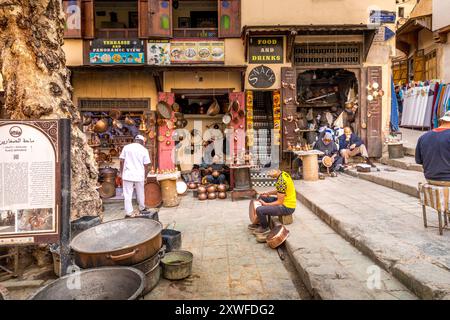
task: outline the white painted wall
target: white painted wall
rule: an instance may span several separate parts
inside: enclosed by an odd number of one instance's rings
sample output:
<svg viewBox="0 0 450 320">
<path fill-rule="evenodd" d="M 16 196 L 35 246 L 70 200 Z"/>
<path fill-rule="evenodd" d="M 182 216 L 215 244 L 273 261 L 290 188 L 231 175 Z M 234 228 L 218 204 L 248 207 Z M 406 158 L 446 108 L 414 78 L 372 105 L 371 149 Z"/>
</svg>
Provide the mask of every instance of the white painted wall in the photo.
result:
<svg viewBox="0 0 450 320">
<path fill-rule="evenodd" d="M 432 27 L 433 31 L 437 30 L 450 25 L 450 0 L 433 0 L 433 18 Z"/>
</svg>

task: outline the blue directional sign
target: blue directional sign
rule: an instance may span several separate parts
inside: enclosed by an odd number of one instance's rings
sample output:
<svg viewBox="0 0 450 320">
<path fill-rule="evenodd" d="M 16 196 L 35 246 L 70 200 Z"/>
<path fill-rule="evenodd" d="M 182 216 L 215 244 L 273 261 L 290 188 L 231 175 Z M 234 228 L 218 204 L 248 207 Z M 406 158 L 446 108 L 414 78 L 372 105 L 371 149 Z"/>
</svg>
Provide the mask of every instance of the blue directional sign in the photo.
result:
<svg viewBox="0 0 450 320">
<path fill-rule="evenodd" d="M 396 13 L 391 11 L 379 10 L 372 10 L 370 13 L 370 23 L 395 23 L 396 17 Z"/>
<path fill-rule="evenodd" d="M 390 29 L 387 27 L 383 27 L 385 28 L 384 35 L 384 41 L 386 41 L 390 39 L 394 36 L 395 36 L 395 32 L 394 32 Z"/>
</svg>

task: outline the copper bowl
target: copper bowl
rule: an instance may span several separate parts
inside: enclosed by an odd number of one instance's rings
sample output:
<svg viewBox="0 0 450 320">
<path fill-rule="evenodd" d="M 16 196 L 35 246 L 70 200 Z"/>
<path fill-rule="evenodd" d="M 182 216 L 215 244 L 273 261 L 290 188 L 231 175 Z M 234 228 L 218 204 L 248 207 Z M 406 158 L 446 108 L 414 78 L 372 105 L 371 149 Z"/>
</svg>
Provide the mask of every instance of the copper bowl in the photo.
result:
<svg viewBox="0 0 450 320">
<path fill-rule="evenodd" d="M 216 199 L 217 196 L 215 192 L 210 192 L 212 193 L 208 193 L 207 197 L 211 200 Z"/>
<path fill-rule="evenodd" d="M 199 193 L 198 195 L 198 199 L 204 201 L 202 200 L 206 200 L 208 197 L 206 193 Z"/>
<path fill-rule="evenodd" d="M 220 192 L 226 192 L 227 190 L 227 188 L 225 184 L 220 184 L 219 186 L 218 184 L 217 190 Z"/>
<path fill-rule="evenodd" d="M 212 174 L 212 176 L 216 178 L 219 177 L 220 173 L 219 171 L 213 171 Z"/>
<path fill-rule="evenodd" d="M 206 187 L 202 186 L 198 186 L 198 193 L 201 194 L 205 194 L 207 191 Z"/>
<path fill-rule="evenodd" d="M 193 182 L 190 182 L 188 185 L 189 189 L 196 189 L 197 187 L 197 183 Z"/>
<path fill-rule="evenodd" d="M 263 205 L 257 200 L 252 200 L 250 201 L 249 210 L 249 217 L 252 224 L 259 224 L 259 219 L 256 213 L 256 209 Z"/>
<path fill-rule="evenodd" d="M 215 185 L 209 185 L 206 189 L 208 193 L 213 193 L 217 191 L 216 187 L 217 188 Z"/>
<path fill-rule="evenodd" d="M 219 192 L 218 194 L 218 198 L 221 199 L 226 199 L 227 197 L 227 196 L 226 192 Z"/>
<path fill-rule="evenodd" d="M 274 227 L 267 236 L 267 240 L 266 241 L 269 246 L 273 249 L 274 249 L 280 246 L 287 239 L 289 235 L 289 231 L 284 225 L 280 224 Z"/>
</svg>

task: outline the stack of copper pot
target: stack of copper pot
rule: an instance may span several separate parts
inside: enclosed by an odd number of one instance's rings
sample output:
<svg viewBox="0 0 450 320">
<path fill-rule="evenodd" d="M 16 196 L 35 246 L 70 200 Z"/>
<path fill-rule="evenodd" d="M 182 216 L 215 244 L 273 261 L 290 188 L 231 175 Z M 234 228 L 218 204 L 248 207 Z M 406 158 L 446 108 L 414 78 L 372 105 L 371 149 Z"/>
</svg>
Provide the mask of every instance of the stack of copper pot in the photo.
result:
<svg viewBox="0 0 450 320">
<path fill-rule="evenodd" d="M 103 198 L 110 198 L 115 196 L 116 194 L 116 185 L 117 169 L 108 167 L 107 167 L 100 169 L 100 177 L 101 187 L 99 190 L 100 196 Z"/>
<path fill-rule="evenodd" d="M 198 198 L 200 200 L 207 200 L 205 199 L 213 200 L 217 198 L 220 199 L 225 199 L 227 198 L 227 194 L 226 192 L 228 189 L 227 185 L 223 184 L 215 185 L 217 184 L 212 184 L 205 186 L 201 185 L 197 188 Z"/>
</svg>

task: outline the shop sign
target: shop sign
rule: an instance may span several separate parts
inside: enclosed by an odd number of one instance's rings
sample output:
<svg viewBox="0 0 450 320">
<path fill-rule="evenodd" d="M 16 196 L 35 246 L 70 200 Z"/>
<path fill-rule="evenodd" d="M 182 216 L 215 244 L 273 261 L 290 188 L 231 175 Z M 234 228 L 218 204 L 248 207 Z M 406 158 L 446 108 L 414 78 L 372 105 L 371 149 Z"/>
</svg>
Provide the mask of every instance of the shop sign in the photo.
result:
<svg viewBox="0 0 450 320">
<path fill-rule="evenodd" d="M 267 64 L 281 64 L 284 62 L 283 43 L 283 37 L 279 36 L 280 37 L 250 37 L 249 42 L 249 64 L 258 64 L 262 63 Z"/>
<path fill-rule="evenodd" d="M 392 30 L 387 27 L 383 26 L 379 28 L 378 27 L 374 40 L 376 42 L 384 42 L 392 38 L 395 34 Z"/>
<path fill-rule="evenodd" d="M 0 121 L 0 183 L 0 245 L 57 241 L 59 237 L 60 212 L 61 208 L 60 147 L 59 135 L 61 130 L 58 120 L 10 121 Z"/>
<path fill-rule="evenodd" d="M 170 40 L 163 41 L 165 40 L 149 40 L 147 46 L 147 63 L 150 65 L 170 65 Z"/>
<path fill-rule="evenodd" d="M 97 39 L 90 42 L 90 52 L 89 56 L 91 64 L 141 64 L 145 63 L 144 56 L 144 41 L 136 39 L 119 39 L 115 40 L 107 39 Z"/>
<path fill-rule="evenodd" d="M 63 3 L 63 8 L 65 16 L 65 21 L 64 36 L 70 38 L 81 38 L 81 17 L 80 0 L 64 0 Z"/>
<path fill-rule="evenodd" d="M 248 80 L 249 84 L 253 86 L 255 88 L 268 88 L 274 85 L 276 78 L 275 74 L 272 69 L 266 66 L 262 65 L 256 67 L 251 70 L 248 76 Z"/>
<path fill-rule="evenodd" d="M 177 64 L 182 63 L 188 64 L 195 63 L 224 63 L 225 59 L 225 48 L 224 41 L 185 41 L 181 42 L 177 41 L 172 41 L 170 44 L 170 57 L 171 63 Z"/>
<path fill-rule="evenodd" d="M 381 10 L 372 10 L 371 9 L 369 19 L 370 17 L 370 23 L 395 23 L 396 19 L 396 12 Z"/>
</svg>

